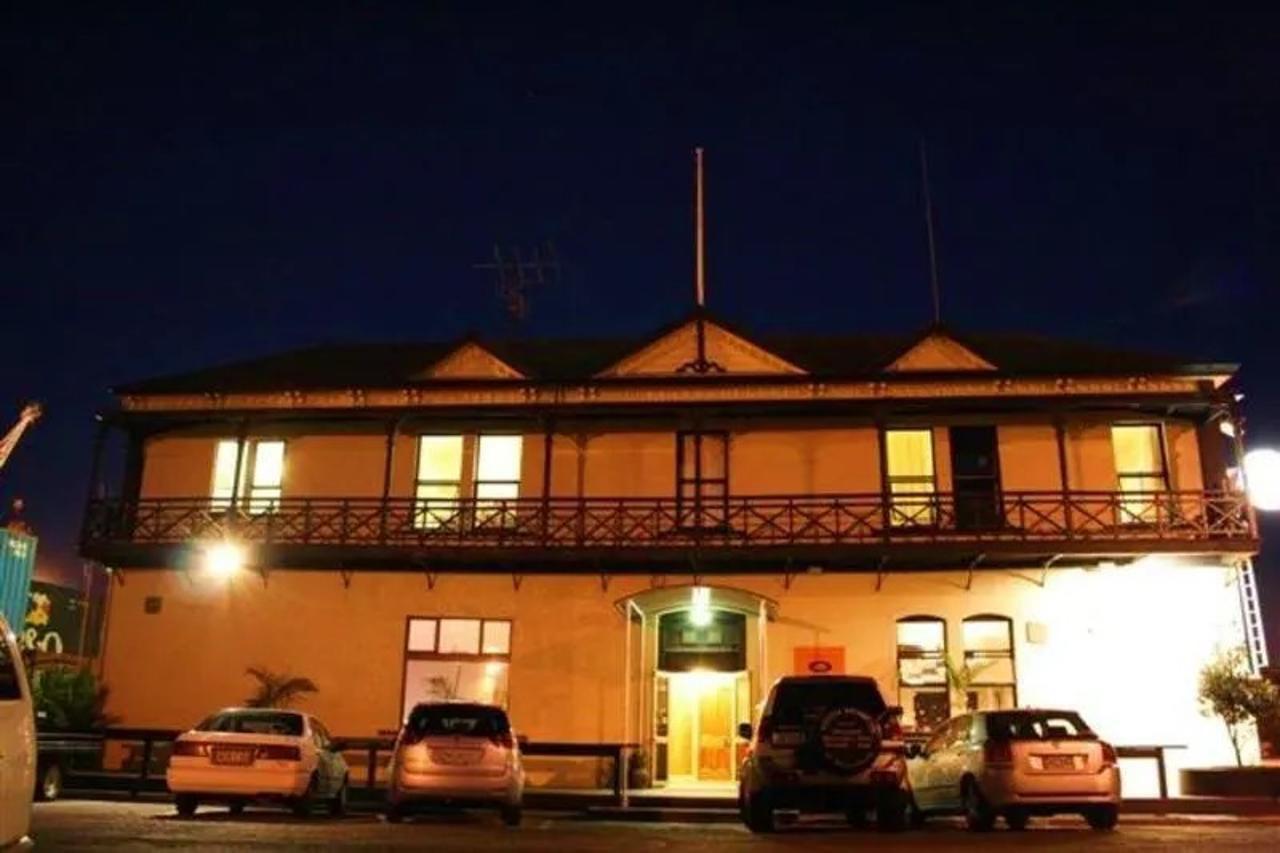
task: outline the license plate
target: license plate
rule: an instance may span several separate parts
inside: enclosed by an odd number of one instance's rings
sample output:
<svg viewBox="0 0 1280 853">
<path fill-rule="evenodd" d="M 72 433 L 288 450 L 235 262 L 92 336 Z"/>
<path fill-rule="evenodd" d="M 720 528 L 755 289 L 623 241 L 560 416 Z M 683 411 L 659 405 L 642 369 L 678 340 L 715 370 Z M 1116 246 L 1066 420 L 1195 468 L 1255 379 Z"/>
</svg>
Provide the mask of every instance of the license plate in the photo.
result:
<svg viewBox="0 0 1280 853">
<path fill-rule="evenodd" d="M 476 750 L 439 749 L 431 751 L 432 761 L 438 764 L 454 766 L 474 764 L 478 761 L 480 753 Z"/>
<path fill-rule="evenodd" d="M 230 765 L 241 766 L 253 764 L 254 750 L 243 748 L 219 748 L 215 747 L 212 752 L 212 763 L 219 765 Z"/>
<path fill-rule="evenodd" d="M 1075 769 L 1075 760 L 1073 755 L 1048 755 L 1042 757 L 1042 763 L 1045 770 L 1071 770 Z"/>
</svg>

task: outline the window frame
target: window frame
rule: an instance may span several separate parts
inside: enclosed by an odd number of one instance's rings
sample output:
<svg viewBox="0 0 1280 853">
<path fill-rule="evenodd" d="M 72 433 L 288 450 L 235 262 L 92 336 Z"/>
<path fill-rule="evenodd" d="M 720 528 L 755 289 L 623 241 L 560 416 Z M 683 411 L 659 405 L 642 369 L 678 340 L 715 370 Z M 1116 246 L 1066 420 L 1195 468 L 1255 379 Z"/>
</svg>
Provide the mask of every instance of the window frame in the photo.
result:
<svg viewBox="0 0 1280 853">
<path fill-rule="evenodd" d="M 289 442 L 284 438 L 269 436 L 238 438 L 216 438 L 209 488 L 210 501 L 213 509 L 224 511 L 235 508 L 251 515 L 262 515 L 277 512 L 284 498 Z M 259 446 L 263 444 L 279 444 L 281 448 L 280 473 L 277 486 L 260 486 L 255 483 L 257 471 Z M 235 457 L 239 459 L 238 481 L 233 461 L 231 494 L 221 495 L 217 493 L 218 463 L 221 447 L 229 445 L 235 448 Z M 257 504 L 261 501 L 270 501 L 265 507 L 258 509 Z M 263 492 L 273 493 L 264 496 Z"/>
<path fill-rule="evenodd" d="M 1149 525 L 1158 521 L 1160 496 L 1170 491 L 1169 465 L 1165 425 L 1162 421 L 1123 421 L 1111 423 L 1109 436 L 1112 444 L 1112 461 L 1115 472 L 1118 500 L 1116 508 L 1117 520 L 1121 525 Z M 1156 443 L 1159 453 L 1160 471 L 1121 471 L 1116 453 L 1115 434 L 1116 428 L 1141 428 L 1154 430 Z M 1153 495 L 1149 490 L 1126 491 L 1125 480 L 1157 480 L 1160 485 Z M 1129 499 L 1127 495 L 1138 495 Z"/>
<path fill-rule="evenodd" d="M 411 661 L 435 661 L 469 663 L 501 663 L 507 666 L 507 702 L 505 708 L 510 707 L 510 671 L 515 638 L 515 619 L 506 617 L 485 617 L 444 613 L 440 614 L 411 614 L 405 617 L 402 645 L 401 672 L 401 688 L 399 698 L 399 707 L 404 708 L 407 697 L 409 665 Z M 452 652 L 442 653 L 435 651 L 411 651 L 408 644 L 414 620 L 428 620 L 434 622 L 434 633 L 433 650 L 439 649 L 441 623 L 451 620 L 467 620 L 479 622 L 479 650 L 476 654 Z M 507 651 L 503 653 L 484 653 L 485 625 L 489 622 L 505 622 L 508 627 Z"/>
<path fill-rule="evenodd" d="M 946 704 L 946 716 L 941 722 L 944 727 L 951 718 L 952 704 L 950 682 L 946 674 L 946 669 L 949 651 L 948 625 L 944 618 L 926 614 L 912 614 L 895 620 L 895 671 L 898 690 L 898 704 L 905 707 L 903 700 L 904 690 L 911 690 L 920 693 L 928 693 L 939 692 L 944 696 Z M 942 649 L 936 654 L 943 668 L 943 675 L 940 684 L 925 684 L 911 685 L 904 682 L 902 674 L 902 660 L 919 659 L 933 659 L 933 654 L 923 654 L 904 657 L 902 653 L 903 647 L 897 630 L 904 624 L 938 624 L 942 630 Z M 937 732 L 938 728 L 923 728 L 915 717 L 914 706 L 910 711 L 916 732 Z"/>
<path fill-rule="evenodd" d="M 473 500 L 474 512 L 472 520 L 473 527 L 480 530 L 513 528 L 516 521 L 515 515 L 523 480 L 523 472 L 525 435 L 519 432 L 478 432 L 473 435 L 472 474 L 469 491 Z M 512 437 L 519 440 L 519 463 L 514 480 L 501 480 L 481 479 L 480 472 L 482 443 L 486 437 Z M 480 490 L 485 485 L 515 486 L 515 497 L 481 497 Z M 491 520 L 494 515 L 500 516 L 496 524 Z"/>
<path fill-rule="evenodd" d="M 940 518 L 938 503 L 938 466 L 937 437 L 934 425 L 922 426 L 885 426 L 881 428 L 879 439 L 886 519 L 890 528 L 932 528 L 938 526 Z M 890 433 L 927 433 L 929 437 L 930 458 L 929 491 L 925 493 L 902 492 L 902 504 L 916 508 L 909 514 L 899 509 L 894 488 L 895 483 L 922 482 L 926 479 L 921 475 L 894 475 L 890 468 L 889 437 Z M 912 494 L 928 496 L 924 501 L 909 498 Z"/>
<path fill-rule="evenodd" d="M 730 472 L 729 432 L 724 430 L 688 429 L 676 431 L 676 514 L 678 526 L 683 529 L 718 529 L 727 527 Z M 707 477 L 703 475 L 703 440 L 709 436 L 721 441 L 721 464 L 723 477 Z M 685 476 L 686 440 L 691 440 L 693 459 L 694 476 Z M 720 488 L 719 494 L 706 494 L 707 486 Z M 692 486 L 692 498 L 686 496 L 686 486 Z M 709 512 L 705 508 L 709 503 L 714 508 Z M 692 501 L 692 510 L 687 506 Z"/>
<path fill-rule="evenodd" d="M 463 493 L 467 435 L 462 433 L 425 432 L 416 434 L 414 471 L 413 506 L 410 522 L 416 531 L 432 531 L 449 528 L 459 518 Z M 457 480 L 421 479 L 423 440 L 429 438 L 457 438 L 459 446 Z M 453 499 L 421 498 L 419 489 L 424 486 L 454 486 L 455 493 Z M 436 513 L 431 504 L 446 506 L 453 505 L 442 515 Z M 425 500 L 426 506 L 420 506 Z"/>
<path fill-rule="evenodd" d="M 961 620 L 961 637 L 964 641 L 964 629 L 967 624 L 983 622 L 1001 623 L 1005 626 L 1008 643 L 1007 652 L 992 652 L 984 650 L 970 650 L 965 642 L 963 650 L 963 664 L 968 666 L 975 662 L 986 660 L 1000 661 L 1007 659 L 1009 663 L 1010 678 L 1006 680 L 985 680 L 976 675 L 970 685 L 970 692 L 984 688 L 1010 688 L 1011 704 L 1009 708 L 982 708 L 970 709 L 970 712 L 1009 710 L 1018 708 L 1017 659 L 1014 620 L 1010 617 L 990 612 L 973 614 Z"/>
</svg>

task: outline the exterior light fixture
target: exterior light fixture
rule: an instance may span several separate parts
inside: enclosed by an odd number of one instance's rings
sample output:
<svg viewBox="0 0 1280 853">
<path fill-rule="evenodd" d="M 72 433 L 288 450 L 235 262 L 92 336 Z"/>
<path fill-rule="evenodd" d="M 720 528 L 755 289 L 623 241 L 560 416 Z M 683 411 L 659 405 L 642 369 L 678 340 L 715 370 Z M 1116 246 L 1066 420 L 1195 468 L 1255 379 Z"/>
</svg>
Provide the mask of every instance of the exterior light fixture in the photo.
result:
<svg viewBox="0 0 1280 853">
<path fill-rule="evenodd" d="M 694 586 L 691 591 L 690 609 L 688 613 L 688 622 L 695 627 L 705 627 L 711 624 L 712 620 L 711 601 L 711 591 L 709 587 Z"/>
<path fill-rule="evenodd" d="M 1268 448 L 1250 450 L 1244 457 L 1245 480 L 1250 501 L 1256 509 L 1266 511 L 1280 510 L 1280 451 Z"/>
<path fill-rule="evenodd" d="M 245 561 L 245 552 L 241 546 L 231 541 L 220 541 L 207 547 L 204 554 L 204 568 L 211 575 L 218 578 L 229 578 L 237 573 L 243 568 Z"/>
<path fill-rule="evenodd" d="M 1224 420 L 1219 421 L 1219 431 L 1225 436 L 1234 438 L 1236 434 L 1235 424 L 1232 421 L 1224 419 Z"/>
</svg>

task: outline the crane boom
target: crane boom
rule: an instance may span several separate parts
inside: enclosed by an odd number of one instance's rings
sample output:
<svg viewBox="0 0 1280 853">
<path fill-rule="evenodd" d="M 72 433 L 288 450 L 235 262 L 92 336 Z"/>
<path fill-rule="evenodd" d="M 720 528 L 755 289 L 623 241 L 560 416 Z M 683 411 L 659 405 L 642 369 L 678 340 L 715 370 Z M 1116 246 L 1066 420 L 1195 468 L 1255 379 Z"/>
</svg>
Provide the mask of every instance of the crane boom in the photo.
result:
<svg viewBox="0 0 1280 853">
<path fill-rule="evenodd" d="M 17 422 L 0 441 L 0 469 L 2 469 L 27 428 L 42 415 L 42 407 L 36 403 L 28 403 L 23 409 Z"/>
</svg>

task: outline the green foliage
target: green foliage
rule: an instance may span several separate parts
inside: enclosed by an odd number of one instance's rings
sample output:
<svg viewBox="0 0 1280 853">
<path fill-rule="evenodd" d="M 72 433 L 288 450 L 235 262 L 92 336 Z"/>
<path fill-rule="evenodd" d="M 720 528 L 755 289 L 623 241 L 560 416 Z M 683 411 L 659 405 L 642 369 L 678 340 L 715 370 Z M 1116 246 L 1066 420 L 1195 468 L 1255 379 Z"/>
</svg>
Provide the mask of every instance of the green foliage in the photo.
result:
<svg viewBox="0 0 1280 853">
<path fill-rule="evenodd" d="M 1238 765 L 1242 765 L 1240 742 L 1243 727 L 1251 722 L 1276 718 L 1280 713 L 1280 691 L 1272 683 L 1251 674 L 1247 652 L 1241 647 L 1221 653 L 1201 670 L 1199 682 L 1199 695 L 1203 714 L 1221 717 L 1227 729 Z"/>
<path fill-rule="evenodd" d="M 108 687 L 99 684 L 90 669 L 59 665 L 38 668 L 34 672 L 32 682 L 34 706 L 42 729 L 54 731 L 89 731 L 108 726 L 118 719 L 104 712 L 109 692 Z"/>
<path fill-rule="evenodd" d="M 975 665 L 965 662 L 957 666 L 949 657 L 943 658 L 948 684 L 952 692 L 959 700 L 962 708 L 970 710 L 976 709 L 976 697 L 970 698 L 970 688 L 982 672 L 994 665 L 994 660 Z"/>
<path fill-rule="evenodd" d="M 257 708 L 287 708 L 305 694 L 318 692 L 317 686 L 310 678 L 293 676 L 288 673 L 277 673 L 263 667 L 249 667 L 245 673 L 257 681 L 256 691 L 245 700 L 246 706 Z"/>
</svg>

